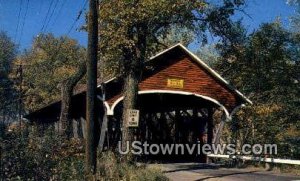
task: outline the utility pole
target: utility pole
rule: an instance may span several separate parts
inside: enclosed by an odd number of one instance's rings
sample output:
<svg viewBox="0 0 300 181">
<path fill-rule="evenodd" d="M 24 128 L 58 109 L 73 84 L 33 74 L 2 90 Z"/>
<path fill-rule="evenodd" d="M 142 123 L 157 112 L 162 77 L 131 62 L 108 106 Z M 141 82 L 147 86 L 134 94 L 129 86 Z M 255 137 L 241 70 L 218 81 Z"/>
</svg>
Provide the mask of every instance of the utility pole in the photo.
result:
<svg viewBox="0 0 300 181">
<path fill-rule="evenodd" d="M 96 161 L 97 157 L 96 150 L 97 152 L 96 133 L 96 103 L 97 73 L 98 46 L 98 5 L 97 0 L 89 0 L 88 28 L 88 38 L 87 61 L 87 83 L 86 106 L 86 136 L 85 157 L 86 155 L 85 162 L 85 170 L 87 176 L 95 175 L 97 162 Z"/>
</svg>

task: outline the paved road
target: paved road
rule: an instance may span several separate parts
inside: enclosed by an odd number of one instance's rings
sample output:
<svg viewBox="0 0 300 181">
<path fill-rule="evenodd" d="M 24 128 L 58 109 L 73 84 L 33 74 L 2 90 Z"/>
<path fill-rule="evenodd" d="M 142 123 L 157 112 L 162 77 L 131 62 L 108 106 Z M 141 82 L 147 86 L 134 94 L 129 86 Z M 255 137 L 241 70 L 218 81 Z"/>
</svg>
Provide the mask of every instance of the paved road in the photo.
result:
<svg viewBox="0 0 300 181">
<path fill-rule="evenodd" d="M 261 171 L 246 169 L 234 169 L 220 168 L 214 165 L 201 164 L 191 163 L 174 163 L 170 164 L 160 164 L 165 174 L 172 180 L 177 181 L 208 181 L 206 180 L 213 181 L 296 181 L 296 180 L 300 181 L 300 176 L 295 176 L 284 174 L 278 174 L 271 172 L 265 171 Z"/>
</svg>

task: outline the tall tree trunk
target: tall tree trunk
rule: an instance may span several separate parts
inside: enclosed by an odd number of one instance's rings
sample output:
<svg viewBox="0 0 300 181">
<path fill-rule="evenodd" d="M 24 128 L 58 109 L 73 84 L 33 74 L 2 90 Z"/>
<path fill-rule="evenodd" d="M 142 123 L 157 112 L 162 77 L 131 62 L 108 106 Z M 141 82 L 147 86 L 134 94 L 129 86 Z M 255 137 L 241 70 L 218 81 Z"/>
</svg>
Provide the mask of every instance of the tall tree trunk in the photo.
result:
<svg viewBox="0 0 300 181">
<path fill-rule="evenodd" d="M 94 175 L 96 172 L 96 151 L 97 147 L 96 138 L 96 111 L 95 113 L 96 107 L 96 99 L 97 77 L 97 72 L 98 46 L 98 4 L 96 0 L 90 0 L 89 3 L 88 26 L 88 38 L 87 61 L 87 87 L 86 106 L 87 104 L 86 111 L 86 133 L 85 156 L 85 169 L 86 175 Z"/>
<path fill-rule="evenodd" d="M 126 149 L 127 142 L 131 142 L 133 137 L 132 133 L 133 129 L 132 128 L 128 128 L 127 123 L 128 123 L 127 116 L 129 112 L 130 109 L 136 109 L 137 107 L 138 85 L 139 82 L 141 77 L 142 72 L 143 64 L 145 60 L 146 48 L 146 30 L 144 26 L 139 26 L 138 29 L 137 38 L 137 42 L 133 51 L 128 51 L 125 53 L 125 57 L 129 63 L 129 65 L 125 65 L 125 70 L 129 70 L 125 73 L 124 81 L 124 85 L 123 92 L 124 90 L 123 110 L 122 121 L 123 119 L 122 126 L 122 148 L 124 152 Z M 133 53 L 131 54 L 127 53 L 129 52 Z M 129 159 L 128 155 L 126 158 Z"/>
<path fill-rule="evenodd" d="M 71 136 L 71 130 L 72 132 L 71 123 L 71 105 L 72 107 L 71 100 L 71 96 L 72 98 L 74 88 L 76 85 L 86 73 L 86 63 L 85 61 L 81 63 L 77 72 L 71 77 L 62 82 L 61 89 L 61 105 L 60 122 L 62 126 L 61 128 L 62 134 L 67 136 L 69 139 Z"/>
<path fill-rule="evenodd" d="M 123 102 L 122 129 L 122 148 L 125 152 L 127 143 L 131 141 L 132 139 L 132 128 L 128 128 L 127 123 L 128 123 L 127 116 L 129 112 L 130 109 L 136 109 L 137 107 L 136 102 L 137 104 L 138 85 L 138 81 L 139 79 L 137 75 L 136 71 L 130 71 L 125 78 L 124 83 L 124 98 Z"/>
</svg>

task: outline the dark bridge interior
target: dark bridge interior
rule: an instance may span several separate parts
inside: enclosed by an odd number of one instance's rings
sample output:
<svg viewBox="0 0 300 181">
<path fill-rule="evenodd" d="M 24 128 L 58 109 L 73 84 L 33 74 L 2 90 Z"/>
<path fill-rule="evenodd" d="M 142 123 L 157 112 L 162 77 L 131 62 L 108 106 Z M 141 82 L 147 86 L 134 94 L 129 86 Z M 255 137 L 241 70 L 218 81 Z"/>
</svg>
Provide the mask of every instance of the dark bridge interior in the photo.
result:
<svg viewBox="0 0 300 181">
<path fill-rule="evenodd" d="M 134 136 L 134 140 L 148 143 L 165 144 L 197 144 L 212 143 L 213 112 L 219 107 L 210 101 L 204 99 L 193 95 L 183 95 L 163 93 L 159 93 L 157 94 L 139 94 L 139 100 L 138 107 L 140 111 L 140 119 L 138 128 L 130 128 Z M 109 117 L 107 137 L 105 144 L 108 149 L 114 149 L 118 148 L 118 141 L 121 140 L 121 130 L 122 102 L 120 102 L 115 109 L 114 116 Z M 188 154 L 188 150 L 185 149 L 183 155 L 179 149 L 179 154 L 164 155 L 160 154 L 149 156 L 151 155 L 143 155 L 141 158 L 164 161 L 196 161 L 205 162 L 205 156 L 199 153 L 196 148 L 192 155 Z"/>
</svg>

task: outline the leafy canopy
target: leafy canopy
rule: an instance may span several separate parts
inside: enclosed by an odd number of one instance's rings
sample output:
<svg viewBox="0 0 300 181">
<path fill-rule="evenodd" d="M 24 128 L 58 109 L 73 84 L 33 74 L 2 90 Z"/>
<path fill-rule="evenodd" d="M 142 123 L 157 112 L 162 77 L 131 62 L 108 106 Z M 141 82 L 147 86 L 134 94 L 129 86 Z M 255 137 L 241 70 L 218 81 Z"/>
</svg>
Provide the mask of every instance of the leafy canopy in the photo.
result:
<svg viewBox="0 0 300 181">
<path fill-rule="evenodd" d="M 165 0 L 102 0 L 100 3 L 100 43 L 101 61 L 107 63 L 111 68 L 111 62 L 121 63 L 123 68 L 132 63 L 144 46 L 146 54 L 143 60 L 152 55 L 159 50 L 173 44 L 182 41 L 175 37 L 183 37 L 183 43 L 187 45 L 196 38 L 202 41 L 206 40 L 206 33 L 208 31 L 216 36 L 226 38 L 232 24 L 230 17 L 243 3 L 243 1 L 235 0 L 225 0 L 220 3 L 213 3 L 202 0 L 193 0 L 189 1 L 183 0 L 175 0 L 171 1 Z M 126 54 L 131 56 L 131 58 L 125 57 Z M 143 41 L 145 41 L 145 45 L 141 46 Z"/>
<path fill-rule="evenodd" d="M 300 68 L 298 51 L 299 43 L 296 36 L 291 32 L 283 28 L 280 22 L 275 22 L 261 25 L 259 29 L 248 36 L 244 36 L 244 30 L 236 31 L 240 33 L 232 43 L 231 49 L 226 48 L 220 49 L 222 54 L 225 55 L 223 61 L 218 62 L 217 69 L 220 71 L 239 88 L 242 92 L 247 94 L 255 104 L 241 111 L 232 123 L 232 126 L 240 129 L 233 129 L 233 134 L 239 134 L 239 138 L 248 143 L 277 143 L 279 149 L 279 157 L 286 156 L 291 156 L 298 159 L 300 155 L 299 144 L 296 144 L 299 136 L 300 118 L 299 110 L 300 106 L 300 89 L 299 76 Z M 243 39 L 243 41 L 238 40 Z"/>
<path fill-rule="evenodd" d="M 34 39 L 32 48 L 23 55 L 22 58 L 25 65 L 24 73 L 25 91 L 26 89 L 25 98 L 26 105 L 28 110 L 33 110 L 50 103 L 60 98 L 60 93 L 59 84 L 74 74 L 77 70 L 81 62 L 85 60 L 85 49 L 79 45 L 76 40 L 71 39 L 67 37 L 60 37 L 56 38 L 51 34 L 42 34 Z"/>
<path fill-rule="evenodd" d="M 10 37 L 7 36 L 5 32 L 0 32 L 0 103 L 1 101 L 0 110 L 1 112 L 12 113 L 12 115 L 16 107 L 15 103 L 17 98 L 17 94 L 15 88 L 14 90 L 13 82 L 10 78 L 10 74 L 12 71 L 12 64 L 17 54 L 17 47 L 10 38 Z"/>
</svg>

